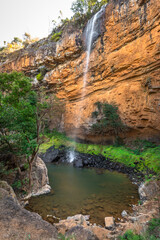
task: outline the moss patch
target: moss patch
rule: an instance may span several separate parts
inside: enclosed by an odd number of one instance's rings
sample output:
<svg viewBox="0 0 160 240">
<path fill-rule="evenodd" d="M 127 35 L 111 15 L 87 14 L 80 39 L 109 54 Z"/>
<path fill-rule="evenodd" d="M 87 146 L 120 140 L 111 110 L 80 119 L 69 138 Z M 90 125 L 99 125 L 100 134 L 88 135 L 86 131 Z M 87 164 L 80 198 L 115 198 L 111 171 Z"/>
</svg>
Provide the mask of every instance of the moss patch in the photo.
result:
<svg viewBox="0 0 160 240">
<path fill-rule="evenodd" d="M 50 147 L 54 145 L 56 149 L 57 148 L 62 145 L 75 149 L 75 150 L 83 153 L 87 153 L 97 155 L 101 154 L 102 155 L 107 158 L 111 159 L 116 162 L 122 163 L 129 167 L 135 167 L 140 171 L 145 172 L 148 176 L 148 170 L 153 171 L 159 176 L 160 174 L 160 146 L 150 148 L 152 147 L 145 148 L 145 150 L 141 152 L 135 153 L 136 151 L 128 148 L 124 146 L 118 146 L 109 145 L 111 146 L 105 145 L 87 144 L 77 143 L 63 134 L 55 131 L 51 134 L 47 134 L 45 137 L 45 143 L 42 144 L 40 148 L 40 152 L 44 153 Z"/>
</svg>

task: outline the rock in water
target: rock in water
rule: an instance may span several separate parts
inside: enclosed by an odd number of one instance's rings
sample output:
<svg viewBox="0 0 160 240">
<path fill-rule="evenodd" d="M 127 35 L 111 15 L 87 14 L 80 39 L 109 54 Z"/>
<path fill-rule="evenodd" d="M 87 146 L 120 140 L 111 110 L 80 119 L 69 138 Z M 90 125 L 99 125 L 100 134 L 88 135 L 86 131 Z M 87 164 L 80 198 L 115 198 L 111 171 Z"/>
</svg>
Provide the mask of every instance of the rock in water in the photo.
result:
<svg viewBox="0 0 160 240">
<path fill-rule="evenodd" d="M 124 209 L 121 214 L 122 217 L 126 217 L 128 215 L 126 211 Z"/>
<path fill-rule="evenodd" d="M 74 167 L 78 168 L 82 168 L 83 167 L 83 163 L 82 159 L 78 158 L 80 159 L 75 159 L 73 162 Z"/>
<path fill-rule="evenodd" d="M 114 222 L 114 218 L 112 217 L 105 217 L 105 227 L 108 229 L 112 229 L 114 227 L 115 223 Z"/>
</svg>

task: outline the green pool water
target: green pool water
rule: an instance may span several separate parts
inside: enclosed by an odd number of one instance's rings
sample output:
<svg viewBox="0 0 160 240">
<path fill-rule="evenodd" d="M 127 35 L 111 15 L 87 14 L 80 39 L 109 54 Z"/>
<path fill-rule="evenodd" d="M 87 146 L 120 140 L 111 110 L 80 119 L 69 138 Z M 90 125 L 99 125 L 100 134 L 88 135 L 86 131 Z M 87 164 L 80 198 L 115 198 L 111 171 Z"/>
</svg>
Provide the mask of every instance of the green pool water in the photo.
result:
<svg viewBox="0 0 160 240">
<path fill-rule="evenodd" d="M 31 211 L 39 213 L 43 218 L 43 219 L 47 220 L 47 215 L 52 215 L 61 219 L 65 219 L 67 216 L 71 216 L 80 213 L 86 215 L 90 215 L 90 222 L 102 225 L 104 225 L 104 218 L 107 216 L 113 216 L 116 218 L 121 217 L 121 212 L 124 210 L 131 212 L 132 210 L 131 205 L 138 203 L 138 195 L 137 186 L 131 183 L 127 176 L 123 174 L 115 172 L 110 172 L 106 170 L 88 169 L 78 169 L 71 166 L 47 164 L 49 179 L 52 190 L 50 194 L 33 197 L 29 200 L 29 204 L 26 208 Z"/>
</svg>

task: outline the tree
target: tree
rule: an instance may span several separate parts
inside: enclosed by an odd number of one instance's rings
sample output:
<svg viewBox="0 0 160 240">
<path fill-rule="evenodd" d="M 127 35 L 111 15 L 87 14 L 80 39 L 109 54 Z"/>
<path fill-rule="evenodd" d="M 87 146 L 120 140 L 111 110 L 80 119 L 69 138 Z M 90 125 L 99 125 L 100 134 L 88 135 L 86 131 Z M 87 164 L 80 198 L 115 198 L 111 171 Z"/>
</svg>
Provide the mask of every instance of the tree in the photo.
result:
<svg viewBox="0 0 160 240">
<path fill-rule="evenodd" d="M 31 79 L 27 77 L 22 73 L 13 72 L 9 74 L 5 73 L 0 73 L 0 147 L 4 152 L 12 154 L 15 163 L 21 175 L 20 162 L 23 158 L 27 159 L 29 167 L 29 185 L 31 188 L 31 174 L 33 161 L 36 159 L 40 144 L 42 143 L 42 139 L 39 134 L 44 130 L 47 118 L 45 118 L 47 111 L 49 107 L 48 103 L 41 98 L 40 93 L 36 94 L 32 89 Z"/>
<path fill-rule="evenodd" d="M 115 104 L 111 104 L 107 103 L 96 102 L 95 104 L 97 108 L 97 110 L 93 112 L 92 113 L 92 119 L 93 117 L 96 121 L 97 122 L 92 125 L 91 130 L 95 133 L 104 135 L 105 133 L 114 134 L 117 138 L 119 134 L 119 133 L 123 131 L 127 128 L 123 123 L 119 116 L 118 112 L 118 108 Z"/>
<path fill-rule="evenodd" d="M 31 40 L 31 35 L 29 33 L 25 32 L 24 35 L 24 39 L 27 40 Z"/>
<path fill-rule="evenodd" d="M 82 17 L 82 15 L 87 15 L 85 16 L 90 17 L 96 12 L 105 4 L 109 1 L 107 0 L 98 0 L 100 1 L 94 0 L 77 0 L 72 3 L 71 9 L 74 13 L 76 18 L 77 17 L 79 16 Z"/>
<path fill-rule="evenodd" d="M 20 38 L 16 37 L 15 36 L 11 43 L 15 43 L 20 44 L 22 43 L 22 40 Z"/>
</svg>

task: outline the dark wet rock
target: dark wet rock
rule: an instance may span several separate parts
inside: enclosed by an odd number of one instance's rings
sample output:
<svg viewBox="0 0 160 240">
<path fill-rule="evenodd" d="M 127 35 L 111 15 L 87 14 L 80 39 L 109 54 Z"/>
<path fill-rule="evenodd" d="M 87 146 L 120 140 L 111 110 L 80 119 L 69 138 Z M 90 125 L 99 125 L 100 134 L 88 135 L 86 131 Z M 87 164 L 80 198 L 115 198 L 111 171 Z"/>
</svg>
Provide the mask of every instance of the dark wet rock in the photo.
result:
<svg viewBox="0 0 160 240">
<path fill-rule="evenodd" d="M 83 165 L 83 161 L 80 157 L 79 159 L 74 160 L 73 165 L 73 166 L 77 168 L 81 168 L 85 165 Z"/>
<path fill-rule="evenodd" d="M 48 149 L 47 150 L 44 154 L 41 153 L 40 155 L 41 159 L 45 162 L 51 162 L 56 161 L 57 158 L 59 153 L 59 149 L 55 149 L 55 147 L 53 146 Z"/>
<path fill-rule="evenodd" d="M 57 150 L 54 145 L 50 147 L 50 149 L 49 147 L 45 153 L 40 153 L 39 155 L 42 160 L 47 163 L 54 162 L 66 162 L 67 160 L 67 148 L 64 146 L 63 145 L 58 148 Z"/>
<path fill-rule="evenodd" d="M 15 200 L 6 189 L 0 188 L 0 230 L 1 228 L 0 239 L 2 240 L 19 239 L 24 240 L 29 239 L 38 240 L 36 239 L 43 240 L 51 239 L 56 240 L 58 234 L 56 228 L 47 222 L 43 220 L 42 219 L 38 214 L 34 213 L 32 213 L 22 208 Z"/>
<path fill-rule="evenodd" d="M 93 232 L 89 230 L 84 228 L 85 227 L 80 226 L 76 226 L 72 228 L 64 235 L 67 237 L 71 237 L 71 236 L 75 237 L 76 240 L 98 240 L 98 239 L 94 234 Z"/>
</svg>

